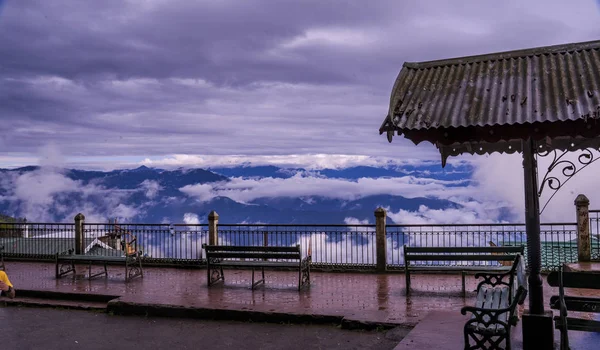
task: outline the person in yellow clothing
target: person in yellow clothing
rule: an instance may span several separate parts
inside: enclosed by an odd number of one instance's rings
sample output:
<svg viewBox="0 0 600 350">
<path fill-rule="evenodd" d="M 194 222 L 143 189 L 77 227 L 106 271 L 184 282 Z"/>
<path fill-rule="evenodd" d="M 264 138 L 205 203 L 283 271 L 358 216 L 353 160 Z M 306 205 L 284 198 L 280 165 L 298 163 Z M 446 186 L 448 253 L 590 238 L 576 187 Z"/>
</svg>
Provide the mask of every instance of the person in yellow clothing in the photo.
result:
<svg viewBox="0 0 600 350">
<path fill-rule="evenodd" d="M 12 284 L 9 279 L 5 271 L 0 271 L 0 288 L 1 294 L 8 297 L 12 299 L 13 298 L 15 297 L 15 291 Z"/>
</svg>

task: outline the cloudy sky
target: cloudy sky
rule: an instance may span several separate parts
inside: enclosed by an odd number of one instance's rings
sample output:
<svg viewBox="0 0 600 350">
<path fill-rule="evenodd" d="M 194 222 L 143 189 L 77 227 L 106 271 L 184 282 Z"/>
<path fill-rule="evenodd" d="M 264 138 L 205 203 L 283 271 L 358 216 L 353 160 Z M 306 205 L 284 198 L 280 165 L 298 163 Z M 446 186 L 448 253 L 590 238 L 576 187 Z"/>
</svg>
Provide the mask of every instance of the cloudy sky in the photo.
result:
<svg viewBox="0 0 600 350">
<path fill-rule="evenodd" d="M 404 61 L 416 61 L 597 39 L 600 33 L 598 6 L 594 0 L 552 1 L 530 0 L 499 1 L 465 0 L 456 3 L 443 0 L 311 1 L 224 0 L 202 1 L 180 0 L 113 0 L 93 1 L 71 0 L 0 0 L 0 138 L 0 166 L 11 167 L 38 162 L 41 149 L 53 143 L 69 164 L 102 164 L 109 167 L 125 163 L 186 164 L 211 155 L 213 162 L 225 156 L 257 157 L 316 154 L 391 157 L 398 159 L 438 159 L 432 145 L 415 146 L 399 138 L 391 145 L 377 131 L 386 113 L 392 84 Z"/>
<path fill-rule="evenodd" d="M 0 167 L 8 168 L 26 165 L 58 162 L 71 167 L 110 168 L 143 164 L 154 166 L 205 166 L 251 162 L 323 167 L 381 163 L 386 161 L 415 162 L 440 159 L 433 145 L 416 145 L 397 137 L 391 145 L 377 131 L 387 112 L 392 85 L 403 63 L 589 40 L 600 39 L 600 8 L 595 0 L 504 0 L 402 0 L 350 1 L 324 0 L 223 0 L 203 1 L 181 0 L 51 0 L 0 0 Z M 478 196 L 511 202 L 519 213 L 522 207 L 522 170 L 519 156 L 460 157 L 475 164 L 474 180 L 485 183 Z M 560 200 L 570 202 L 578 192 L 597 187 L 590 176 L 564 192 Z"/>
</svg>

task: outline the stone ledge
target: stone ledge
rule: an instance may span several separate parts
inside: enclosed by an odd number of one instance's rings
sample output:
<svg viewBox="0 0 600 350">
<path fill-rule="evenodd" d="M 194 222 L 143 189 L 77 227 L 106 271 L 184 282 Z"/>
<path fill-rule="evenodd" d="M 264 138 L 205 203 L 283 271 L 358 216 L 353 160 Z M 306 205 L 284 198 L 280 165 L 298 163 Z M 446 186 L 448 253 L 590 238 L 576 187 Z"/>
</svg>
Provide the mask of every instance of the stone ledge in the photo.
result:
<svg viewBox="0 0 600 350">
<path fill-rule="evenodd" d="M 128 315 L 147 316 L 193 318 L 219 320 L 230 320 L 248 322 L 284 323 L 305 324 L 335 324 L 340 326 L 345 329 L 361 329 L 368 330 L 380 328 L 381 329 L 391 329 L 399 326 L 406 327 L 411 327 L 411 325 L 403 325 L 398 323 L 388 322 L 382 322 L 354 317 L 346 317 L 341 315 L 283 312 L 271 311 L 249 310 L 230 308 L 217 308 L 145 303 L 132 302 L 116 299 L 109 302 L 107 308 L 107 312 L 117 315 Z"/>
</svg>

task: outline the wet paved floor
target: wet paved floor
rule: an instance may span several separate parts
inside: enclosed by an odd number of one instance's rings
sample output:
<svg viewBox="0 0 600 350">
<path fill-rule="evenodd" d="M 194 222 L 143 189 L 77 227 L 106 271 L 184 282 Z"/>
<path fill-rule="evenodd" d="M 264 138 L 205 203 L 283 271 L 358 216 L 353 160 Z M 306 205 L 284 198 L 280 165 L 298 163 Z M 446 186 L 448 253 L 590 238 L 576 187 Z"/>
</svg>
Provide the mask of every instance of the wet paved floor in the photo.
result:
<svg viewBox="0 0 600 350">
<path fill-rule="evenodd" d="M 439 349 L 454 350 L 464 349 L 464 343 L 463 326 L 470 315 L 463 315 L 450 311 L 436 311 L 428 314 L 423 321 L 418 324 L 398 345 L 395 350 L 426 350 Z M 571 349 L 584 350 L 596 350 L 600 341 L 600 333 L 569 331 L 569 344 Z M 511 345 L 513 350 L 519 350 L 523 349 L 522 335 L 522 328 L 520 324 L 511 329 Z M 555 329 L 554 339 L 555 349 L 560 349 L 560 332 Z"/>
<path fill-rule="evenodd" d="M 266 284 L 252 291 L 250 287 L 251 270 L 225 270 L 225 284 L 220 283 L 208 288 L 206 284 L 206 271 L 200 269 L 144 268 L 144 278 L 137 278 L 126 284 L 123 277 L 124 267 L 109 265 L 109 278 L 102 277 L 89 281 L 84 278 L 74 279 L 68 276 L 56 280 L 54 276 L 55 265 L 50 263 L 11 262 L 7 263 L 7 271 L 17 291 L 21 289 L 100 294 L 120 296 L 122 301 L 146 304 L 156 304 L 270 312 L 280 312 L 296 314 L 337 315 L 365 321 L 399 324 L 413 326 L 431 310 L 458 310 L 465 305 L 473 305 L 474 293 L 468 291 L 466 299 L 462 297 L 460 275 L 443 275 L 421 274 L 412 277 L 412 292 L 410 297 L 406 297 L 403 273 L 378 274 L 364 273 L 340 273 L 318 272 L 311 273 L 311 286 L 301 291 L 297 290 L 297 273 L 266 271 Z M 544 291 L 546 301 L 558 291 L 546 285 Z M 475 290 L 476 280 L 471 276 L 467 276 L 467 290 Z"/>
<path fill-rule="evenodd" d="M 395 329 L 384 332 L 372 331 L 352 331 L 340 329 L 329 325 L 284 325 L 274 324 L 163 318 L 121 317 L 83 311 L 10 307 L 0 309 L 0 322 L 2 326 L 1 349 L 37 350 L 42 349 L 186 349 L 332 349 L 393 349 L 403 337 Z"/>
</svg>

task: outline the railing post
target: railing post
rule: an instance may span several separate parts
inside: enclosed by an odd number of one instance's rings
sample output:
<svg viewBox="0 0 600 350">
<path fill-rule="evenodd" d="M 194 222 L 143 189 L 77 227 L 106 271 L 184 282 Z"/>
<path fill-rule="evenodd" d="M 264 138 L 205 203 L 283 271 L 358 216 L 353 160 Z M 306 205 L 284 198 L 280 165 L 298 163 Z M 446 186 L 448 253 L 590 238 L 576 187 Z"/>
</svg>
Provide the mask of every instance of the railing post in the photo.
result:
<svg viewBox="0 0 600 350">
<path fill-rule="evenodd" d="M 209 213 L 208 217 L 209 229 L 209 245 L 217 245 L 218 243 L 218 238 L 217 240 L 218 233 L 217 229 L 219 217 L 219 216 L 214 210 Z"/>
<path fill-rule="evenodd" d="M 386 235 L 386 219 L 387 215 L 386 210 L 380 207 L 376 209 L 374 213 L 376 220 L 376 239 L 377 271 L 381 272 L 385 272 L 387 269 L 387 258 Z"/>
<path fill-rule="evenodd" d="M 78 213 L 74 218 L 75 222 L 75 254 L 83 254 L 85 250 L 84 227 L 85 221 L 85 217 L 82 213 Z"/>
<path fill-rule="evenodd" d="M 589 262 L 591 259 L 591 247 L 590 232 L 589 209 L 589 200 L 584 194 L 579 194 L 574 202 L 576 207 L 577 229 L 578 262 Z"/>
</svg>

